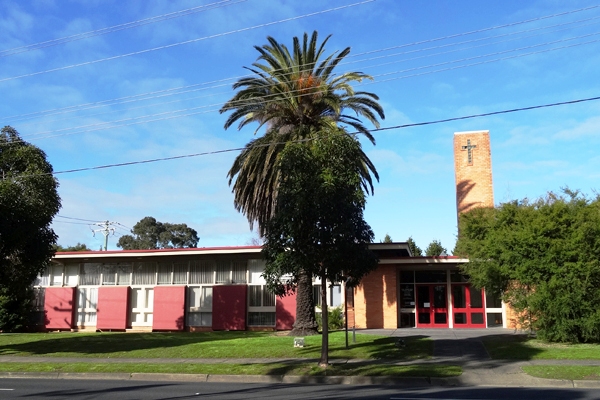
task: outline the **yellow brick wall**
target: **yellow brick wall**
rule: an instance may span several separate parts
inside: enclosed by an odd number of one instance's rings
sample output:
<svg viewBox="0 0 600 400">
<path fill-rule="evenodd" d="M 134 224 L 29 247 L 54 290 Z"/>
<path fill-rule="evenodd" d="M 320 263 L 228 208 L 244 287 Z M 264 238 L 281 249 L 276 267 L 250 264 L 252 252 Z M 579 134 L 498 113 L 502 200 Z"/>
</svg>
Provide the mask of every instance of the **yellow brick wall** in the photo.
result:
<svg viewBox="0 0 600 400">
<path fill-rule="evenodd" d="M 493 207 L 494 203 L 491 158 L 491 151 L 490 140 L 488 131 L 477 131 L 473 132 L 458 132 L 454 134 L 454 149 L 457 215 L 476 207 Z M 462 147 L 467 146 L 469 140 L 472 146 L 477 146 L 471 150 L 472 154 L 472 162 L 468 163 L 468 151 Z"/>
<path fill-rule="evenodd" d="M 375 329 L 379 328 L 390 329 L 395 329 L 398 327 L 397 302 L 397 279 L 396 266 L 392 265 L 379 265 L 379 267 L 362 279 L 361 283 L 355 290 L 354 304 L 355 314 L 355 323 L 357 328 L 366 328 Z"/>
</svg>

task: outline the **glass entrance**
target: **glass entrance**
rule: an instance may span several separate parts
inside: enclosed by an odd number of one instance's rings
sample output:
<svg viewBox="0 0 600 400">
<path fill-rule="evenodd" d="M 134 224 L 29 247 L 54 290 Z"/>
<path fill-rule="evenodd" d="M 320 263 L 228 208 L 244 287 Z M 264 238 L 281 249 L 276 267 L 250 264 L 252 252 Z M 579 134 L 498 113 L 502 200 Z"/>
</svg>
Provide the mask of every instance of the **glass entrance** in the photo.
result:
<svg viewBox="0 0 600 400">
<path fill-rule="evenodd" d="M 448 324 L 447 295 L 447 288 L 446 284 L 431 284 L 427 285 L 417 285 L 417 327 L 424 328 L 446 328 L 450 325 Z"/>
<path fill-rule="evenodd" d="M 483 299 L 483 290 L 475 288 L 468 284 L 452 284 L 452 304 L 453 324 L 454 328 L 485 328 L 485 313 Z"/>
</svg>

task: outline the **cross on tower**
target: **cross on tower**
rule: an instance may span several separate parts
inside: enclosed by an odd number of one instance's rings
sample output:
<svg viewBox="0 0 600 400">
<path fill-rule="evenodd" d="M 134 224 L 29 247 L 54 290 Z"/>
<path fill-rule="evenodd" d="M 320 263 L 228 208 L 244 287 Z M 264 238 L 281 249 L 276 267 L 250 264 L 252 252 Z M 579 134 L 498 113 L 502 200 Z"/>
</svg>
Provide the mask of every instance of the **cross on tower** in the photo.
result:
<svg viewBox="0 0 600 400">
<path fill-rule="evenodd" d="M 467 150 L 468 152 L 468 164 L 472 164 L 472 149 L 474 149 L 478 146 L 474 145 L 471 145 L 471 142 L 469 138 L 467 141 L 467 145 L 460 148 L 463 150 Z"/>
</svg>

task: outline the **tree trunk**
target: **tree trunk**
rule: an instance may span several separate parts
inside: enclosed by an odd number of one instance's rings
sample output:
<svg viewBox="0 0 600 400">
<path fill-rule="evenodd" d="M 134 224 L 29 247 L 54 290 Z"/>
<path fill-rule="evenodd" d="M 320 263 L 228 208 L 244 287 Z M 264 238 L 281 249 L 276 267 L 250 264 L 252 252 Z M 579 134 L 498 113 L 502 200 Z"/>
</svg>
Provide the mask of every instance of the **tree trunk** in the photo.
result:
<svg viewBox="0 0 600 400">
<path fill-rule="evenodd" d="M 306 336 L 318 334 L 316 321 L 314 311 L 315 309 L 313 296 L 312 275 L 303 270 L 298 274 L 298 281 L 296 303 L 296 319 L 293 326 L 293 330 L 288 334 L 291 336 Z"/>
<path fill-rule="evenodd" d="M 322 323 L 322 340 L 321 357 L 319 363 L 319 367 L 327 368 L 328 364 L 328 317 L 327 294 L 327 282 L 325 273 L 323 273 L 321 277 L 321 283 Z"/>
</svg>

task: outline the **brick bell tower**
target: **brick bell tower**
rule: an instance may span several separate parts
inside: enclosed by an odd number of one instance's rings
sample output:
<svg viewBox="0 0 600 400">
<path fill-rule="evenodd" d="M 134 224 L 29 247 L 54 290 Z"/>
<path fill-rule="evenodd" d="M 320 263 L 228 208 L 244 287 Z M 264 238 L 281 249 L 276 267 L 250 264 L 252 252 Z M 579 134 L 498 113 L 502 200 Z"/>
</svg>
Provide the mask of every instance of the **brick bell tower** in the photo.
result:
<svg viewBox="0 0 600 400">
<path fill-rule="evenodd" d="M 470 131 L 466 132 L 458 132 L 454 133 L 454 153 L 455 169 L 457 216 L 476 207 L 494 207 L 491 159 L 491 151 L 489 135 L 489 131 Z"/>
</svg>

